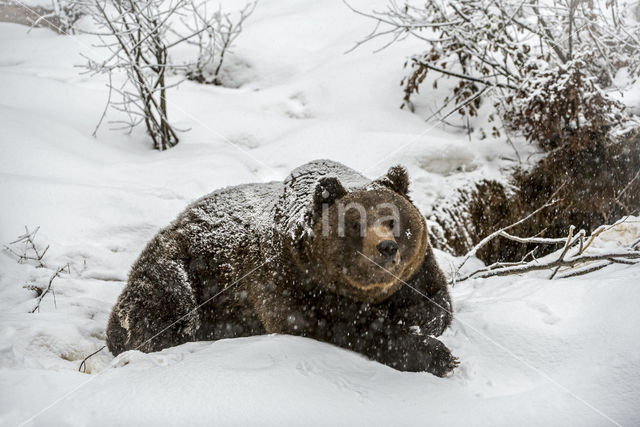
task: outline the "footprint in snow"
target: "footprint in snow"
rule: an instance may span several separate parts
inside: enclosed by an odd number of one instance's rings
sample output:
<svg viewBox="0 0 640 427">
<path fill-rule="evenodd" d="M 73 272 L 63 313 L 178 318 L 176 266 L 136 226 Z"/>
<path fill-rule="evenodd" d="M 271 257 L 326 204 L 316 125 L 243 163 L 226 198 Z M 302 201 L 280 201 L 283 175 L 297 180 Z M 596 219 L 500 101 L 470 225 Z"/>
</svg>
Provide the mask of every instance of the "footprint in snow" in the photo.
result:
<svg viewBox="0 0 640 427">
<path fill-rule="evenodd" d="M 527 305 L 530 307 L 543 314 L 542 321 L 550 325 L 554 325 L 560 322 L 561 319 L 552 312 L 547 305 L 542 303 L 531 301 L 526 301 Z"/>
</svg>

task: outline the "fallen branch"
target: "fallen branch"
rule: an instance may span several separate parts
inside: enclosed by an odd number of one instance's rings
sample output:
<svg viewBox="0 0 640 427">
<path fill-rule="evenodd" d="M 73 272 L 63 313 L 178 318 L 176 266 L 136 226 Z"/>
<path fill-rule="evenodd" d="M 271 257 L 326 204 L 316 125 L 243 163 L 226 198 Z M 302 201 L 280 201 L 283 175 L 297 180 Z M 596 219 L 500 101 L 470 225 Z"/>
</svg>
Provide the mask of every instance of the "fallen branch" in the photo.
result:
<svg viewBox="0 0 640 427">
<path fill-rule="evenodd" d="M 573 267 L 580 264 L 587 264 L 599 261 L 606 261 L 605 263 L 601 263 L 596 266 L 592 266 L 587 269 L 560 276 L 560 278 L 571 277 L 589 273 L 615 263 L 631 265 L 638 263 L 640 259 L 640 251 L 634 249 L 630 245 L 629 250 L 603 253 L 603 254 L 586 255 L 578 249 L 574 255 L 567 257 L 567 253 L 579 242 L 575 237 L 568 246 L 566 246 L 557 258 L 552 259 L 545 261 L 535 260 L 530 262 L 510 263 L 495 263 L 490 266 L 477 270 L 470 274 L 456 281 L 461 282 L 471 278 L 486 278 L 494 276 L 501 276 L 517 274 L 522 274 L 533 271 L 555 269 L 549 279 L 554 279 L 559 271 L 561 267 Z M 565 241 L 570 242 L 569 237 Z"/>
<path fill-rule="evenodd" d="M 575 229 L 575 226 L 571 225 L 569 230 L 569 234 L 566 240 L 566 243 L 562 252 L 558 260 L 561 263 L 564 259 L 565 256 L 567 252 L 571 247 L 572 242 L 573 238 L 573 234 Z M 561 266 L 560 264 L 559 264 L 551 275 L 549 279 L 551 280 L 554 278 L 558 271 Z"/>
<path fill-rule="evenodd" d="M 530 256 L 534 261 L 536 260 L 534 255 L 538 248 L 538 246 L 525 255 L 520 261 L 516 262 L 496 262 L 490 265 L 477 270 L 472 273 L 457 280 L 458 281 L 463 281 L 468 279 L 477 274 L 501 268 L 508 267 L 518 266 L 527 264 L 527 260 Z"/>
<path fill-rule="evenodd" d="M 537 264 L 533 263 L 529 263 L 525 265 L 514 268 L 506 267 L 475 276 L 475 278 L 485 278 L 493 276 L 501 276 L 515 274 L 520 274 L 532 271 L 544 270 L 560 266 L 561 267 L 565 266 L 572 267 L 578 264 L 604 260 L 609 260 L 608 266 L 615 262 L 610 259 L 640 259 L 640 252 L 613 253 L 609 253 L 600 255 L 585 255 L 574 257 L 567 259 L 558 259 L 548 262 Z M 636 261 L 631 264 L 636 264 Z"/>
<path fill-rule="evenodd" d="M 566 238 L 552 238 L 530 237 L 524 237 L 515 236 L 510 234 L 505 231 L 499 233 L 500 238 L 501 236 L 510 240 L 525 244 L 529 243 L 542 244 L 561 244 L 566 242 Z"/>
<path fill-rule="evenodd" d="M 585 275 L 599 270 L 612 264 L 611 262 L 606 262 L 598 264 L 594 266 L 590 266 L 586 268 L 584 268 L 580 270 L 574 271 L 571 273 L 560 276 L 558 277 L 560 278 L 564 278 L 575 277 Z"/>
<path fill-rule="evenodd" d="M 466 261 L 491 240 L 497 237 L 501 237 L 524 244 L 557 245 L 564 242 L 564 247 L 557 257 L 550 255 L 541 260 L 535 259 L 533 255 L 539 246 L 525 255 L 520 262 L 497 262 L 479 269 L 459 279 L 457 272 L 453 275 L 452 284 L 472 278 L 484 278 L 524 273 L 541 270 L 553 270 L 548 279 L 572 277 L 587 274 L 613 264 L 633 265 L 640 262 L 640 238 L 620 250 L 598 254 L 585 254 L 586 251 L 602 233 L 624 222 L 626 218 L 608 226 L 600 226 L 587 237 L 585 231 L 581 230 L 574 235 L 575 227 L 571 225 L 567 237 L 562 238 L 521 237 L 508 234 L 506 230 L 522 222 L 544 207 L 515 223 L 491 234 L 484 239 L 466 255 L 457 271 L 462 267 Z M 598 263 L 576 271 L 559 276 L 560 268 L 593 263 Z M 526 261 L 531 256 L 533 261 Z"/>
<path fill-rule="evenodd" d="M 510 229 L 526 221 L 548 207 L 552 206 L 557 202 L 553 199 L 563 186 L 560 187 L 552 196 L 549 201 L 542 206 L 516 222 L 502 228 L 487 236 L 483 239 L 468 252 L 462 262 L 458 267 L 455 274 L 456 276 L 460 270 L 469 259 L 473 256 L 483 247 L 496 237 L 500 235 Z"/>
</svg>

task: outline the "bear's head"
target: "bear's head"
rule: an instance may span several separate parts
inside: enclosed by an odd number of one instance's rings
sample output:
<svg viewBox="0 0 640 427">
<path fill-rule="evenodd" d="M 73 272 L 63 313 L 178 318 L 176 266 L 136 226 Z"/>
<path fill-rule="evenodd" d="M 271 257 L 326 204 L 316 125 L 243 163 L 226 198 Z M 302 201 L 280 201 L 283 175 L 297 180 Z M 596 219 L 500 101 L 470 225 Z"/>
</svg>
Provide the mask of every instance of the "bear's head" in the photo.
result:
<svg viewBox="0 0 640 427">
<path fill-rule="evenodd" d="M 427 226 L 423 217 L 407 196 L 409 179 L 404 167 L 394 166 L 378 180 L 354 183 L 353 176 L 342 177 L 328 174 L 315 180 L 307 221 L 310 231 L 297 240 L 303 243 L 295 248 L 293 256 L 302 270 L 315 277 L 332 291 L 365 302 L 378 302 L 387 298 L 402 286 L 415 273 L 422 263 L 428 246 Z M 302 251 L 305 256 L 299 256 Z"/>
</svg>

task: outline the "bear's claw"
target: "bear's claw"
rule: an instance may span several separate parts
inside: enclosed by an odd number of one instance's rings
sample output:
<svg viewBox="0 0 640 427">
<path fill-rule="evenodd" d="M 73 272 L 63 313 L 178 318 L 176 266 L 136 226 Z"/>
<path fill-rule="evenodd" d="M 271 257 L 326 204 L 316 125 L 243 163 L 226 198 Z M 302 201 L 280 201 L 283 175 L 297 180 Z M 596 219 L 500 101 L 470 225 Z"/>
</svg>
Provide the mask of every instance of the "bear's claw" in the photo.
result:
<svg viewBox="0 0 640 427">
<path fill-rule="evenodd" d="M 442 377 L 448 376 L 448 374 L 449 374 L 460 365 L 460 359 L 454 356 L 451 356 L 451 358 L 446 365 L 447 366 L 442 366 L 441 369 L 436 375 Z"/>
<path fill-rule="evenodd" d="M 440 377 L 444 377 L 451 372 L 460 365 L 460 361 L 457 357 L 453 356 L 447 348 L 443 345 L 440 346 L 439 351 L 433 356 L 436 356 L 432 361 L 429 371 L 433 374 Z"/>
<path fill-rule="evenodd" d="M 455 369 L 456 368 L 460 365 L 460 361 L 459 358 L 454 356 L 452 360 L 450 362 L 449 366 L 451 370 Z"/>
</svg>

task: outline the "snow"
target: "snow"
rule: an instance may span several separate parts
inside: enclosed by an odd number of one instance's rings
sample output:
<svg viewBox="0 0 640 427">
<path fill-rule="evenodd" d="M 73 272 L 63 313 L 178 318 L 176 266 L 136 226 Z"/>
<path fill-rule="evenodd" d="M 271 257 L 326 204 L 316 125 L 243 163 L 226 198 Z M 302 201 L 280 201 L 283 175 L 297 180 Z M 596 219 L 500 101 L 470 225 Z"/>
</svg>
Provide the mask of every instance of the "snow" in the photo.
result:
<svg viewBox="0 0 640 427">
<path fill-rule="evenodd" d="M 607 419 L 580 399 L 625 426 L 637 419 L 637 376 L 640 366 L 637 349 L 637 323 L 631 315 L 637 312 L 637 284 L 628 279 L 639 270 L 626 267 L 611 268 L 585 279 L 551 281 L 533 278 L 494 279 L 460 284 L 454 289 L 456 320 L 443 339 L 463 363 L 451 378 L 441 379 L 425 373 L 400 373 L 350 352 L 304 338 L 281 336 L 254 337 L 207 343 L 191 343 L 150 355 L 130 351 L 111 368 L 107 357 L 89 363 L 101 375 L 75 373 L 76 363 L 66 367 L 40 356 L 42 366 L 5 367 L 0 371 L 5 395 L 0 406 L 7 426 L 21 421 L 74 387 L 83 387 L 34 420 L 34 425 L 132 424 L 137 425 L 157 425 L 173 420 L 192 425 L 295 425 L 301 423 L 319 425 L 335 422 L 348 425 L 413 425 L 424 420 L 434 420 L 436 425 L 506 425 L 518 422 L 527 425 L 607 425 Z M 57 336 L 47 344 L 62 352 L 62 337 L 70 332 L 61 315 L 56 320 Z M 37 338 L 37 326 L 30 330 L 20 329 L 14 333 Z M 3 316 L 3 327 L 20 319 Z M 82 338 L 73 335 L 67 338 L 70 343 Z M 31 348 L 46 344 L 31 342 Z"/>
<path fill-rule="evenodd" d="M 397 163 L 407 166 L 412 180 L 411 197 L 426 215 L 435 201 L 447 197 L 458 187 L 483 178 L 502 179 L 516 164 L 513 148 L 507 142 L 425 125 L 423 119 L 444 89 L 423 93 L 416 103 L 418 115 L 399 109 L 403 58 L 422 50 L 418 42 L 408 40 L 373 55 L 369 46 L 343 54 L 371 29 L 371 22 L 350 12 L 341 2 L 271 0 L 260 2 L 228 61 L 229 70 L 237 70 L 239 89 L 185 83 L 169 93 L 170 117 L 179 128 L 186 128 L 177 147 L 165 153 L 153 152 L 142 128 L 128 135 L 102 127 L 95 138 L 91 136 L 107 99 L 106 78 L 79 74 L 80 53 L 96 58 L 103 54 L 92 47 L 92 35 L 59 36 L 50 31 L 0 22 L 0 243 L 10 243 L 28 227 L 41 226 L 36 242 L 47 250 L 46 269 L 19 263 L 6 252 L 0 253 L 0 425 L 170 425 L 423 425 L 580 425 L 637 424 L 640 414 L 639 266 L 615 265 L 586 276 L 550 281 L 543 274 L 472 280 L 457 285 L 452 291 L 456 319 L 442 339 L 462 363 L 451 377 L 440 379 L 426 373 L 401 373 L 350 352 L 307 339 L 284 336 L 268 336 L 188 344 L 148 355 L 129 351 L 116 360 L 105 350 L 88 360 L 86 373 L 77 372 L 81 359 L 104 345 L 107 317 L 126 280 L 128 269 L 149 239 L 194 200 L 218 188 L 244 183 L 282 180 L 298 166 L 319 157 L 336 160 L 373 179 Z M 614 247 L 640 239 L 639 218 L 631 218 L 594 243 Z M 68 263 L 72 272 L 54 280 L 56 306 L 51 295 L 44 297 L 40 312 L 31 314 L 36 296 L 23 285 L 46 286 L 56 267 Z M 439 251 L 440 265 L 447 274 L 458 261 Z M 382 8 L 385 1 L 369 2 L 349 2 L 360 9 Z M 532 153 L 532 147 L 514 141 L 523 160 Z M 239 2 L 224 1 L 225 8 L 241 7 Z M 625 99 L 638 99 L 638 86 Z M 107 120 L 119 118 L 110 111 Z"/>
</svg>

